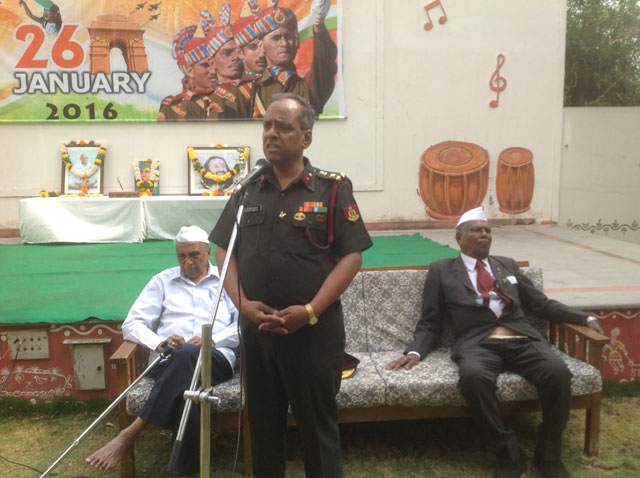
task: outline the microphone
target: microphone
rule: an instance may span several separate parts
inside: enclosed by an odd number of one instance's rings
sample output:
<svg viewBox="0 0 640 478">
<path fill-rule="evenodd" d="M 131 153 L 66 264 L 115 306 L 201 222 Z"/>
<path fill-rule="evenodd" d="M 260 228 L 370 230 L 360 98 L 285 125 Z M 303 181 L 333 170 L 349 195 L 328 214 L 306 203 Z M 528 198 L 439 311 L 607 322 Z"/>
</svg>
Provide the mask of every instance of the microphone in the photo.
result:
<svg viewBox="0 0 640 478">
<path fill-rule="evenodd" d="M 262 158 L 257 161 L 255 166 L 242 180 L 238 182 L 234 188 L 233 193 L 241 192 L 258 176 L 265 173 L 272 167 L 271 163 L 264 158 Z"/>
</svg>

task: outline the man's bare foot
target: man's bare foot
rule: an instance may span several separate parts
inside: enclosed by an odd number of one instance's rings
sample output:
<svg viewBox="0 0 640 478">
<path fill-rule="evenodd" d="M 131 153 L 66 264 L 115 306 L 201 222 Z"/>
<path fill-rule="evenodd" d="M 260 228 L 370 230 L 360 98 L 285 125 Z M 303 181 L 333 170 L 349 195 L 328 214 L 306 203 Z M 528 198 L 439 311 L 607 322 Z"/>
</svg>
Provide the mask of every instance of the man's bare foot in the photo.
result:
<svg viewBox="0 0 640 478">
<path fill-rule="evenodd" d="M 110 441 L 104 446 L 85 459 L 86 463 L 102 470 L 108 470 L 118 465 L 127 452 L 131 447 L 135 438 L 125 429 L 117 436 Z"/>
</svg>

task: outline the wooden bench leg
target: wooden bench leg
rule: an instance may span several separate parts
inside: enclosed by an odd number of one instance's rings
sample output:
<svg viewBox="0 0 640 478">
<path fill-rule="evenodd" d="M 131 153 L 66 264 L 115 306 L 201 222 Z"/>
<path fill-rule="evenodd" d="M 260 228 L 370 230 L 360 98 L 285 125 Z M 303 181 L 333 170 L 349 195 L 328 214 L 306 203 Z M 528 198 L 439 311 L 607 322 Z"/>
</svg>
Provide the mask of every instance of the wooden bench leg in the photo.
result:
<svg viewBox="0 0 640 478">
<path fill-rule="evenodd" d="M 120 463 L 120 474 L 121 478 L 135 478 L 135 470 L 134 451 L 132 446 L 131 450 L 123 458 Z M 118 417 L 119 431 L 121 431 L 128 427 L 134 420 L 130 417 L 129 417 L 126 411 L 126 399 L 123 399 L 118 405 Z"/>
<path fill-rule="evenodd" d="M 593 394 L 591 408 L 586 410 L 585 431 L 584 453 L 590 456 L 594 456 L 598 454 L 599 442 L 600 420 L 601 394 Z"/>
<path fill-rule="evenodd" d="M 131 453 L 124 456 L 120 463 L 120 474 L 121 478 L 135 478 L 135 470 L 134 451 L 132 446 Z"/>
</svg>

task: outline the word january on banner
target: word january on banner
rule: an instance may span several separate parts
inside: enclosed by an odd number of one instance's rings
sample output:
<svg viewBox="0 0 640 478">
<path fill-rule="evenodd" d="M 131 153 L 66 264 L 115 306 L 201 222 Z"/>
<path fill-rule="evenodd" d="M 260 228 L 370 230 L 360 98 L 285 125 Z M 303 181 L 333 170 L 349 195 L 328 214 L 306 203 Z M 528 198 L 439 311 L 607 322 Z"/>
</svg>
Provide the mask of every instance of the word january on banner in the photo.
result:
<svg viewBox="0 0 640 478">
<path fill-rule="evenodd" d="M 342 0 L 211 0 L 205 4 L 197 0 L 168 0 L 148 2 L 137 0 L 95 0 L 88 2 L 73 0 L 2 0 L 0 4 L 0 122 L 81 121 L 192 121 L 236 119 L 260 119 L 274 94 L 285 88 L 308 98 L 321 118 L 344 118 L 344 96 L 339 52 L 342 48 L 339 30 Z M 286 39 L 289 46 L 286 55 L 270 54 L 276 42 L 267 41 L 273 36 Z"/>
<path fill-rule="evenodd" d="M 68 72 L 50 73 L 35 72 L 30 76 L 25 72 L 15 72 L 14 76 L 19 86 L 11 91 L 16 95 L 40 93 L 49 94 L 62 93 L 66 94 L 73 93 L 83 94 L 88 93 L 132 93 L 145 94 L 145 85 L 151 74 L 150 72 L 139 73 L 118 72 L 108 75 L 102 72 L 92 75 L 87 72 Z"/>
</svg>

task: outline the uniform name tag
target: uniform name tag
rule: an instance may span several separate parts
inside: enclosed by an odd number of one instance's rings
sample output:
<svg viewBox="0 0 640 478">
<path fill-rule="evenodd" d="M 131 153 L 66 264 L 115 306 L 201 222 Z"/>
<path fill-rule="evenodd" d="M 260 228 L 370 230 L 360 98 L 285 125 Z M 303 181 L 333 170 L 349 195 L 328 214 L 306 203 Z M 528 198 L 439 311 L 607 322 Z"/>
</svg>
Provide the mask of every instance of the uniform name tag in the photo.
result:
<svg viewBox="0 0 640 478">
<path fill-rule="evenodd" d="M 517 284 L 518 282 L 515 276 L 511 275 L 512 276 L 507 276 L 506 279 L 512 284 Z"/>
<path fill-rule="evenodd" d="M 253 212 L 258 212 L 262 210 L 262 206 L 260 205 L 256 205 L 258 206 L 248 206 L 244 208 L 244 212 L 250 213 Z"/>
</svg>

